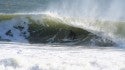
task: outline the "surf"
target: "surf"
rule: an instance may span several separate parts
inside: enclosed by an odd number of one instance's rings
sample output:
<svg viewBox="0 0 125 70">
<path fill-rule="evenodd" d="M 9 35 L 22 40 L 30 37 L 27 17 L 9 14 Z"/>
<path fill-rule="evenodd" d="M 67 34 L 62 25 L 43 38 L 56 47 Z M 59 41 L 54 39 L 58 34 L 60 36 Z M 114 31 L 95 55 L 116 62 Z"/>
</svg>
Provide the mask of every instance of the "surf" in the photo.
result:
<svg viewBox="0 0 125 70">
<path fill-rule="evenodd" d="M 0 28 L 1 34 L 0 32 L 1 41 L 21 42 L 25 42 L 33 44 L 38 44 L 42 43 L 47 44 L 54 44 L 77 45 L 84 45 L 107 46 L 113 46 L 117 44 L 112 40 L 112 38 L 104 36 L 99 35 L 99 32 L 97 32 L 93 30 L 86 28 L 86 26 L 82 27 L 76 26 L 71 23 L 84 23 L 86 22 L 82 19 L 76 18 L 63 17 L 56 14 L 56 15 L 52 13 L 42 13 L 44 14 L 35 15 L 28 14 L 30 15 L 24 14 L 10 14 L 2 15 L 1 14 L 2 18 L 0 18 L 0 22 L 1 30 Z"/>
</svg>

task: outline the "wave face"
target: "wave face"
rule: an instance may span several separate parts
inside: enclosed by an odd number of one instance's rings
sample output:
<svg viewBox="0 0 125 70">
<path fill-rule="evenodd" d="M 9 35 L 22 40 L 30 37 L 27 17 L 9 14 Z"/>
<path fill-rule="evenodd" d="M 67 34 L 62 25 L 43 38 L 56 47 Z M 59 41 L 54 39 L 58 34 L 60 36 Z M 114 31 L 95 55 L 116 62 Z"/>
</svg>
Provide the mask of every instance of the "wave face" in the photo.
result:
<svg viewBox="0 0 125 70">
<path fill-rule="evenodd" d="M 18 2 L 14 0 L 10 1 L 0 0 L 0 32 L 0 37 L 1 41 L 25 42 L 34 43 L 71 43 L 76 45 L 80 44 L 89 45 L 100 45 L 98 46 L 117 45 L 124 46 L 125 38 L 125 15 L 124 13 L 125 9 L 124 0 L 97 0 L 92 0 L 94 1 L 88 0 L 71 0 L 73 1 L 67 0 L 35 0 L 37 1 L 32 0 L 28 1 L 29 0 L 18 1 Z"/>
<path fill-rule="evenodd" d="M 69 18 L 63 17 L 59 17 L 46 14 L 43 14 L 39 15 L 1 15 L 0 21 L 0 40 L 3 41 L 19 42 L 23 42 L 36 43 L 34 44 L 39 43 L 59 44 L 74 45 L 84 45 L 107 46 L 113 46 L 117 44 L 112 40 L 102 36 L 97 35 L 99 34 L 94 34 L 94 33 L 86 29 L 80 28 L 76 26 L 71 25 L 67 24 L 70 23 L 75 21 L 75 22 L 79 20 L 80 22 L 80 19 Z"/>
</svg>

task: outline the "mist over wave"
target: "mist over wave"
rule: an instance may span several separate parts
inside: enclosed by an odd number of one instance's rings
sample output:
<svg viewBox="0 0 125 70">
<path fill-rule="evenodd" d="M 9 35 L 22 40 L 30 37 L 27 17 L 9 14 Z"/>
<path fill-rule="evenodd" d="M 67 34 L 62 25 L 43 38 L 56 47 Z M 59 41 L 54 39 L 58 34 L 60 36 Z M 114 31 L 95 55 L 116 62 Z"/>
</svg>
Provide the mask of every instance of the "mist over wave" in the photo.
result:
<svg viewBox="0 0 125 70">
<path fill-rule="evenodd" d="M 72 0 L 72 2 L 69 0 L 65 0 L 61 1 L 55 4 L 56 3 L 51 3 L 49 8 L 48 9 L 50 12 L 58 14 L 62 16 L 77 18 L 79 18 L 85 22 L 76 22 L 68 23 L 71 25 L 77 26 L 81 28 L 86 28 L 88 30 L 92 31 L 92 32 L 97 34 L 96 31 L 100 34 L 107 37 L 108 36 L 112 38 L 118 43 L 120 43 L 118 44 L 124 43 L 124 38 L 125 34 L 124 32 L 125 28 L 124 30 L 125 24 L 124 26 L 125 17 L 124 10 L 125 12 L 125 7 L 124 3 L 125 1 L 123 0 L 102 0 L 104 1 L 96 0 Z M 96 32 L 93 32 L 94 31 Z"/>
<path fill-rule="evenodd" d="M 55 12 L 62 15 L 79 17 L 84 18 L 88 18 L 99 19 L 114 20 L 121 20 L 125 18 L 124 16 L 125 16 L 124 12 L 125 8 L 124 2 L 125 2 L 124 0 L 102 0 L 104 1 L 100 0 L 102 1 L 98 0 L 91 0 L 93 1 L 89 0 L 71 0 L 73 1 L 67 0 L 62 0 L 64 1 L 59 1 L 51 3 L 47 10 L 49 10 L 53 12 Z"/>
</svg>

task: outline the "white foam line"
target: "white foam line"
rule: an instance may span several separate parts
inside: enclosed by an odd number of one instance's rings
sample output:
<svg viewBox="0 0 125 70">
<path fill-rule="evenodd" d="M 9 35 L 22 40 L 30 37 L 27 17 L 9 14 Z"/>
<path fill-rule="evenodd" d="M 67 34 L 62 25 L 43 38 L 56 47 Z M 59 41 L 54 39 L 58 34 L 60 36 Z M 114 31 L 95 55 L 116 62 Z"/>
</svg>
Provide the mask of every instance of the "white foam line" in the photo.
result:
<svg viewBox="0 0 125 70">
<path fill-rule="evenodd" d="M 125 55 L 124 48 L 123 50 L 119 49 L 105 48 L 99 49 L 89 49 L 73 47 L 70 47 L 58 45 L 58 47 L 52 47 L 52 45 L 45 45 L 33 46 L 17 44 L 0 44 L 0 70 L 124 70 L 125 68 L 125 58 L 124 53 Z"/>
</svg>

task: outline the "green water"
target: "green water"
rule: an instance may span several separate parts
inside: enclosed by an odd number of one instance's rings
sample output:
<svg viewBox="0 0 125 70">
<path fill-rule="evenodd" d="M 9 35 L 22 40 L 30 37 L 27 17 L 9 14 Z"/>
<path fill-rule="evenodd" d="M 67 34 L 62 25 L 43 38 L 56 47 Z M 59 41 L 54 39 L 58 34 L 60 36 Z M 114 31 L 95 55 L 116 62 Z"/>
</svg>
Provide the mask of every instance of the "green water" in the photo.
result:
<svg viewBox="0 0 125 70">
<path fill-rule="evenodd" d="M 50 16 L 46 16 L 41 14 L 42 15 L 18 15 L 12 14 L 10 15 L 0 15 L 0 23 L 4 22 L 2 21 L 7 21 L 9 20 L 12 24 L 12 21 L 15 22 L 11 19 L 14 19 L 16 22 L 15 17 L 16 19 L 17 17 L 19 22 L 17 23 L 21 23 L 22 21 L 19 21 L 20 20 L 21 20 L 21 18 L 27 19 L 29 21 L 28 26 L 28 32 L 31 34 L 27 37 L 23 36 L 30 42 L 28 43 L 58 43 L 63 44 L 72 43 L 74 45 L 89 45 L 108 46 L 115 45 L 115 43 L 109 39 L 104 38 L 88 31 L 88 30 L 73 26 L 68 24 L 69 22 L 68 23 L 69 18 L 64 20 L 58 18 L 54 18 Z M 18 26 L 18 28 L 16 25 L 16 30 L 17 29 L 21 29 L 19 30 L 20 32 L 23 27 L 22 26 Z M 36 17 L 38 18 L 40 19 L 36 19 Z M 15 26 L 13 26 L 14 27 L 15 29 Z M 71 19 L 73 19 L 72 17 Z"/>
</svg>

